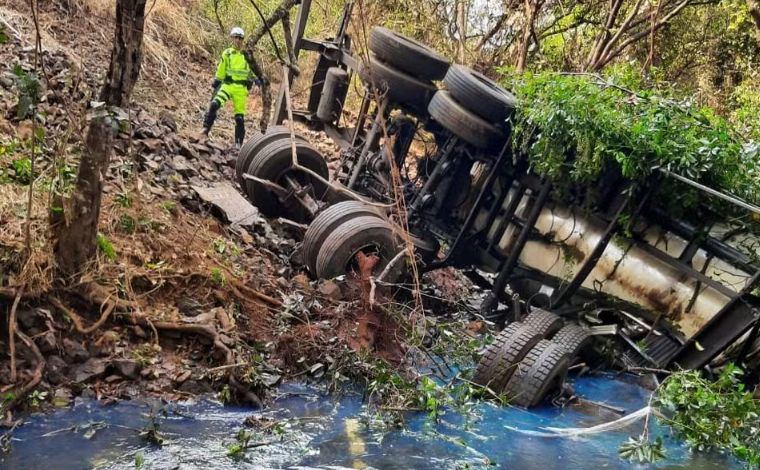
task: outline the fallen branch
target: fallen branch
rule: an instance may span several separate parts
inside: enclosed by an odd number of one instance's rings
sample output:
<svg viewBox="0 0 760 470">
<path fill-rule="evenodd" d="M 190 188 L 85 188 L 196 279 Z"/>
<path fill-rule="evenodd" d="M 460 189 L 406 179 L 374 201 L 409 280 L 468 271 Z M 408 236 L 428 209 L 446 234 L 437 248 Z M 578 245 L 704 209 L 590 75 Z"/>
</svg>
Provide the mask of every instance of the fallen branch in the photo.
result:
<svg viewBox="0 0 760 470">
<path fill-rule="evenodd" d="M 95 282 L 88 282 L 75 287 L 71 291 L 85 300 L 95 305 L 101 306 L 110 303 L 114 304 L 114 309 L 121 311 L 129 310 L 138 308 L 137 302 L 121 299 L 115 293 L 111 292 L 105 287 Z"/>
<path fill-rule="evenodd" d="M 371 287 L 370 290 L 369 301 L 370 307 L 374 307 L 375 301 L 376 282 L 383 282 L 390 272 L 399 261 L 406 254 L 408 250 L 405 248 L 399 252 L 394 257 L 383 270 L 380 274 L 376 279 L 370 278 Z"/>
<path fill-rule="evenodd" d="M 56 297 L 51 297 L 50 302 L 58 309 L 67 315 L 72 321 L 77 331 L 82 334 L 89 334 L 100 328 L 108 319 L 116 306 L 113 303 L 109 302 L 98 320 L 92 325 L 85 328 L 82 317 L 66 306 Z"/>
<path fill-rule="evenodd" d="M 46 364 L 45 359 L 36 345 L 30 338 L 20 331 L 16 330 L 16 334 L 22 341 L 33 353 L 37 360 L 37 364 L 33 373 L 32 377 L 28 383 L 19 389 L 13 392 L 13 398 L 7 402 L 3 402 L 2 407 L 0 407 L 0 413 L 5 413 L 5 411 L 12 409 L 26 397 L 28 393 L 34 389 L 41 381 L 42 377 L 42 373 Z"/>
</svg>

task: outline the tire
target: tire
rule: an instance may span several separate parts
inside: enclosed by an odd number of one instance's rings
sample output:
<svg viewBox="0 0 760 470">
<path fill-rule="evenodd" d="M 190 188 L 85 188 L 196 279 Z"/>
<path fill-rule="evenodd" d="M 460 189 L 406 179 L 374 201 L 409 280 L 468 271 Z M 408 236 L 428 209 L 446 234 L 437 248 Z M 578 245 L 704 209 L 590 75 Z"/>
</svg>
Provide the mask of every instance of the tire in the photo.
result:
<svg viewBox="0 0 760 470">
<path fill-rule="evenodd" d="M 448 60 L 427 46 L 417 41 L 383 27 L 374 27 L 370 33 L 369 48 L 379 58 L 388 64 L 409 74 L 421 80 L 440 80 L 445 76 L 450 64 Z"/>
<path fill-rule="evenodd" d="M 524 357 L 507 383 L 504 391 L 511 404 L 528 408 L 538 405 L 550 391 L 561 386 L 564 382 L 569 364 L 569 357 L 562 347 L 548 340 L 542 340 Z"/>
<path fill-rule="evenodd" d="M 390 101 L 417 116 L 427 116 L 427 109 L 431 99 L 438 89 L 432 82 L 420 80 L 386 63 L 374 56 L 371 56 L 369 63 L 362 65 L 359 72 L 360 77 L 363 81 L 387 96 Z"/>
<path fill-rule="evenodd" d="M 462 65 L 455 64 L 450 67 L 444 79 L 444 83 L 454 99 L 468 109 L 488 122 L 504 127 L 506 121 L 513 113 L 516 107 L 517 101 L 514 96 L 495 82 L 482 74 Z"/>
<path fill-rule="evenodd" d="M 473 382 L 480 385 L 487 386 L 496 393 L 500 394 L 516 369 L 517 365 L 538 342 L 542 340 L 542 336 L 535 332 L 530 326 L 517 322 L 509 325 L 499 334 L 493 344 L 487 349 L 475 371 Z"/>
<path fill-rule="evenodd" d="M 375 208 L 359 201 L 342 201 L 327 208 L 316 216 L 309 226 L 304 236 L 302 249 L 304 262 L 311 273 L 316 275 L 316 264 L 319 251 L 325 240 L 334 230 L 337 226 L 350 219 L 363 216 L 373 216 L 382 218 L 381 213 Z"/>
<path fill-rule="evenodd" d="M 314 190 L 313 196 L 320 200 L 324 198 L 328 188 L 323 182 L 305 173 L 293 170 L 292 165 L 292 151 L 290 139 L 277 139 L 262 148 L 254 154 L 247 171 L 251 175 L 280 184 L 285 174 L 289 172 L 303 184 L 310 184 Z M 262 214 L 268 217 L 285 216 L 297 222 L 308 222 L 308 217 L 304 210 L 296 203 L 287 206 L 283 205 L 275 194 L 267 187 L 252 180 L 246 180 L 245 185 L 246 193 L 251 202 L 258 207 Z M 328 179 L 328 170 L 325 160 L 318 151 L 305 142 L 298 142 L 296 147 L 299 164 L 313 171 L 326 180 Z"/>
<path fill-rule="evenodd" d="M 381 272 L 400 249 L 401 242 L 395 235 L 391 226 L 387 221 L 375 216 L 363 216 L 350 219 L 335 228 L 327 237 L 321 247 L 317 256 L 316 269 L 317 278 L 330 279 L 350 272 L 353 259 L 358 252 L 369 248 L 379 256 L 380 260 L 375 267 L 375 272 Z M 394 275 L 388 280 L 395 280 Z"/>
<path fill-rule="evenodd" d="M 592 339 L 590 333 L 582 327 L 576 324 L 568 324 L 559 330 L 554 336 L 551 341 L 560 346 L 565 350 L 571 359 L 571 360 L 579 356 L 585 347 L 588 346 Z"/>
<path fill-rule="evenodd" d="M 263 134 L 258 132 L 242 146 L 238 154 L 235 167 L 236 179 L 240 186 L 245 188 L 245 181 L 242 176 L 249 167 L 251 162 L 259 150 L 273 141 L 290 137 L 290 131 L 288 127 L 284 126 L 272 126 Z M 305 138 L 296 133 L 296 139 L 303 142 L 306 142 Z"/>
<path fill-rule="evenodd" d="M 504 132 L 467 109 L 453 99 L 448 91 L 438 90 L 433 97 L 428 107 L 428 111 L 431 117 L 451 133 L 463 140 L 477 147 L 485 149 L 497 147 L 505 142 Z"/>
<path fill-rule="evenodd" d="M 540 309 L 539 308 L 520 321 L 534 328 L 535 331 L 541 334 L 543 338 L 550 338 L 562 328 L 564 322 L 558 316 L 548 311 Z"/>
</svg>

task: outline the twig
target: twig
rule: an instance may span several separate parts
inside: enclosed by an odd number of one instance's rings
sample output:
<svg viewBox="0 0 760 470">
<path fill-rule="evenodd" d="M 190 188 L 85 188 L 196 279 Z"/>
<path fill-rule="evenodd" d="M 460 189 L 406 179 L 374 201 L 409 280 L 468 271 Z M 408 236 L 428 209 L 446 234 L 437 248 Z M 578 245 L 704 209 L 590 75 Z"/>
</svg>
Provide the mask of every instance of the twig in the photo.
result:
<svg viewBox="0 0 760 470">
<path fill-rule="evenodd" d="M 375 303 L 376 282 L 383 282 L 389 273 L 408 251 L 406 248 L 395 255 L 393 259 L 389 262 L 380 274 L 376 279 L 370 278 L 370 282 L 371 286 L 369 296 L 369 303 L 370 307 L 374 307 Z"/>
<path fill-rule="evenodd" d="M 16 316 L 19 303 L 24 290 L 23 285 L 18 291 L 12 305 L 9 317 L 9 327 L 8 325 L 9 339 L 10 365 L 10 376 L 11 382 L 15 383 L 17 379 L 17 373 L 15 357 L 15 334 L 17 331 L 17 320 Z"/>
<path fill-rule="evenodd" d="M 10 429 L 4 433 L 0 437 L 0 453 L 5 453 L 9 452 L 10 448 L 10 442 L 12 434 L 15 430 L 22 422 L 22 420 L 18 420 L 14 421 L 12 425 L 10 425 Z"/>
<path fill-rule="evenodd" d="M 33 373 L 32 377 L 28 383 L 13 393 L 13 397 L 9 402 L 4 402 L 0 410 L 2 412 L 13 409 L 19 402 L 25 398 L 27 394 L 39 384 L 42 379 L 42 372 L 46 364 L 45 359 L 36 345 L 30 338 L 20 331 L 16 330 L 16 334 L 33 353 L 37 360 L 37 364 Z"/>
<path fill-rule="evenodd" d="M 235 363 L 206 369 L 205 371 L 206 373 L 215 372 L 226 370 L 233 368 L 250 365 L 249 364 L 248 362 L 239 362 Z"/>
<path fill-rule="evenodd" d="M 673 371 L 663 369 L 643 367 L 629 367 L 625 369 L 625 372 L 641 372 L 661 374 L 667 374 L 669 375 L 673 373 Z"/>
<path fill-rule="evenodd" d="M 67 315 L 72 321 L 77 331 L 83 334 L 89 334 L 100 328 L 108 319 L 115 307 L 115 304 L 109 302 L 100 317 L 95 323 L 88 327 L 84 327 L 82 317 L 77 314 L 72 310 L 64 305 L 57 297 L 51 297 L 50 300 L 53 305 Z"/>
</svg>

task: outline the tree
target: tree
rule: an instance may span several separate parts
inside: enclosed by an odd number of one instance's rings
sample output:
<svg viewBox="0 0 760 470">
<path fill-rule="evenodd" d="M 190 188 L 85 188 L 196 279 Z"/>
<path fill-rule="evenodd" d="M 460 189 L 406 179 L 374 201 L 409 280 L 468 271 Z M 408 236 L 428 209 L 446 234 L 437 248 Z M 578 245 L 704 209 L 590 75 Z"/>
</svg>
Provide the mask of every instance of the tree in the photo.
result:
<svg viewBox="0 0 760 470">
<path fill-rule="evenodd" d="M 748 10 L 756 27 L 756 40 L 760 46 L 760 3 L 755 0 L 747 0 L 747 4 Z"/>
<path fill-rule="evenodd" d="M 100 113 L 90 120 L 85 140 L 85 150 L 79 164 L 76 183 L 71 199 L 64 205 L 64 218 L 53 226 L 57 241 L 55 248 L 56 261 L 61 272 L 67 276 L 73 276 L 82 272 L 86 266 L 95 256 L 97 248 L 97 235 L 102 196 L 103 183 L 111 157 L 114 139 L 118 130 L 118 124 L 112 114 L 113 109 L 128 105 L 130 96 L 139 75 L 143 55 L 142 48 L 146 0 L 117 0 L 114 38 L 109 67 L 99 99 L 104 102 L 106 112 Z"/>
</svg>

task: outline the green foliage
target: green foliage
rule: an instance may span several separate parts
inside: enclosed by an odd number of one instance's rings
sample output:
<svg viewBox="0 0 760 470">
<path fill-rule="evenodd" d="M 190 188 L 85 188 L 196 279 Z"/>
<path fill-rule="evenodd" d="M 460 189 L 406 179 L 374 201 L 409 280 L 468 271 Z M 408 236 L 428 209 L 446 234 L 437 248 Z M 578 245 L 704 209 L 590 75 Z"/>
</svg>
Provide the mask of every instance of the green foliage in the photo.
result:
<svg viewBox="0 0 760 470">
<path fill-rule="evenodd" d="M 161 204 L 161 208 L 166 211 L 166 212 L 171 214 L 175 214 L 177 209 L 176 203 L 173 201 L 163 201 Z"/>
<path fill-rule="evenodd" d="M 15 173 L 15 181 L 21 184 L 26 185 L 30 184 L 32 180 L 32 164 L 30 158 L 20 158 L 12 161 L 12 167 Z"/>
<path fill-rule="evenodd" d="M 245 451 L 248 446 L 251 439 L 253 435 L 249 430 L 241 429 L 236 436 L 236 442 L 230 443 L 227 447 L 227 455 L 231 457 L 240 457 Z"/>
<path fill-rule="evenodd" d="M 228 385 L 226 385 L 217 393 L 217 397 L 219 401 L 223 404 L 227 404 L 231 402 L 232 400 L 232 394 L 231 390 Z"/>
<path fill-rule="evenodd" d="M 147 442 L 154 445 L 161 446 L 164 442 L 164 438 L 160 431 L 159 414 L 167 415 L 160 402 L 157 401 L 150 404 L 150 408 L 149 412 L 143 414 L 147 421 L 146 425 L 140 432 L 138 436 Z"/>
<path fill-rule="evenodd" d="M 8 42 L 9 41 L 9 37 L 5 29 L 5 25 L 1 24 L 0 25 L 0 44 L 4 44 Z"/>
<path fill-rule="evenodd" d="M 760 404 L 744 386 L 740 381 L 743 371 L 730 363 L 721 373 L 716 381 L 705 380 L 699 371 L 686 371 L 673 374 L 662 385 L 656 395 L 656 405 L 667 416 L 666 421 L 692 448 L 703 450 L 712 448 L 729 450 L 752 467 L 760 465 Z"/>
<path fill-rule="evenodd" d="M 22 69 L 20 65 L 16 65 L 13 69 L 13 73 L 16 79 L 16 83 L 18 90 L 18 103 L 16 113 L 16 118 L 20 120 L 26 119 L 33 116 L 36 105 L 39 103 L 41 90 L 41 86 L 36 74 L 27 72 Z"/>
<path fill-rule="evenodd" d="M 131 216 L 127 214 L 122 214 L 119 219 L 119 229 L 123 232 L 129 234 L 135 233 L 136 228 L 136 223 L 135 219 Z"/>
<path fill-rule="evenodd" d="M 621 458 L 638 463 L 652 463 L 664 459 L 666 455 L 663 443 L 662 438 L 658 437 L 652 442 L 644 435 L 637 438 L 630 437 L 627 441 L 620 446 L 619 450 L 619 454 Z"/>
<path fill-rule="evenodd" d="M 696 180 L 714 188 L 730 192 L 755 203 L 760 202 L 760 150 L 754 142 L 742 143 L 727 121 L 717 116 L 710 109 L 697 107 L 691 101 L 669 98 L 666 93 L 626 88 L 640 85 L 636 74 L 620 69 L 605 77 L 548 73 L 515 75 L 508 81 L 520 99 L 513 135 L 515 149 L 527 156 L 534 170 L 558 182 L 569 179 L 582 184 L 593 183 L 609 164 L 618 164 L 624 176 L 634 179 L 644 179 L 656 168 L 663 168 Z M 684 206 L 694 201 L 682 200 Z"/>
<path fill-rule="evenodd" d="M 115 196 L 114 201 L 116 204 L 124 208 L 128 208 L 132 206 L 132 199 L 130 195 L 126 193 L 120 193 Z"/>
<path fill-rule="evenodd" d="M 109 262 L 115 261 L 116 257 L 116 252 L 114 247 L 108 238 L 102 233 L 98 232 L 97 235 L 97 244 L 99 252 L 103 254 L 104 258 Z"/>
<path fill-rule="evenodd" d="M 32 407 L 38 407 L 42 402 L 46 401 L 48 396 L 48 392 L 46 391 L 34 390 L 28 397 L 29 402 Z"/>
<path fill-rule="evenodd" d="M 135 455 L 134 465 L 137 470 L 141 469 L 143 467 L 145 460 L 144 454 L 141 452 L 137 452 Z"/>
<path fill-rule="evenodd" d="M 226 282 L 225 276 L 219 268 L 212 268 L 211 273 L 211 280 L 219 286 L 224 286 Z"/>
</svg>

